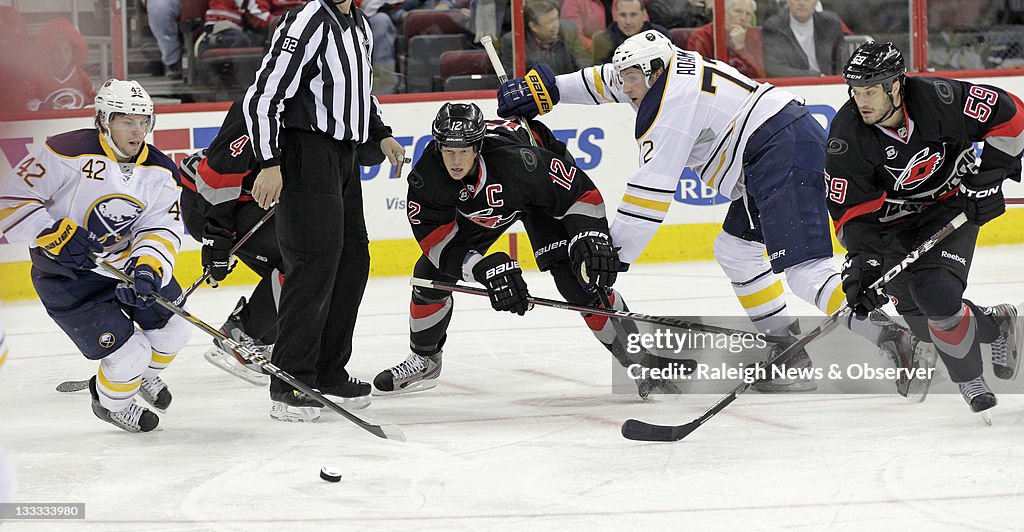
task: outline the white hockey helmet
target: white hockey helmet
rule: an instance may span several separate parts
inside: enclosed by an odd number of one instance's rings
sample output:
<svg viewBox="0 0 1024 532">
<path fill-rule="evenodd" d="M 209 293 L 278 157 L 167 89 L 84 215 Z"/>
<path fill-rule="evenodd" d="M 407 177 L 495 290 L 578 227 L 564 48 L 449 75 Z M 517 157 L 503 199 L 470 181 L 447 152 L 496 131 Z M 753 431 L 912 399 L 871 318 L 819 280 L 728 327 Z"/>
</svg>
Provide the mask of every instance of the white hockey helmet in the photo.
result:
<svg viewBox="0 0 1024 532">
<path fill-rule="evenodd" d="M 673 44 L 666 36 L 655 30 L 648 30 L 628 38 L 615 49 L 612 59 L 612 63 L 617 74 L 621 76 L 622 71 L 631 67 L 639 67 L 650 85 L 650 76 L 659 68 L 665 69 L 675 53 L 675 48 Z"/>
<path fill-rule="evenodd" d="M 109 122 L 112 114 L 118 113 L 150 116 L 150 133 L 155 125 L 154 106 L 153 101 L 143 87 L 136 81 L 125 81 L 114 79 L 108 79 L 99 89 L 95 98 L 95 107 L 99 123 L 105 132 L 109 134 Z"/>
</svg>

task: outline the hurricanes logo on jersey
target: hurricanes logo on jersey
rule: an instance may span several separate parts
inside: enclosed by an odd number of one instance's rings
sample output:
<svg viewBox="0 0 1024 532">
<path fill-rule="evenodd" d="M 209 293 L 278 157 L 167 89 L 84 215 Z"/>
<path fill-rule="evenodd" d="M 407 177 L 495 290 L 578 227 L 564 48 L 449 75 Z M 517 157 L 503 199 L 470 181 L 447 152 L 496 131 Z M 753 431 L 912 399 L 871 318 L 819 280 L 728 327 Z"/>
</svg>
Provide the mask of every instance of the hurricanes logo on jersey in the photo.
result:
<svg viewBox="0 0 1024 532">
<path fill-rule="evenodd" d="M 460 214 L 480 226 L 488 228 L 495 228 L 504 226 L 514 222 L 518 211 L 506 216 L 499 214 L 493 214 L 494 209 L 489 208 L 467 214 L 460 211 Z"/>
<path fill-rule="evenodd" d="M 941 165 L 943 158 L 942 154 L 937 152 L 931 154 L 928 147 L 926 147 L 913 156 L 913 157 L 904 168 L 899 168 L 887 166 L 885 168 L 892 174 L 895 179 L 895 190 L 910 190 L 915 188 L 929 179 Z"/>
<path fill-rule="evenodd" d="M 85 218 L 86 228 L 98 237 L 99 244 L 108 249 L 120 242 L 129 232 L 131 226 L 140 216 L 145 206 L 138 200 L 130 196 L 119 194 L 115 194 L 102 197 L 92 204 L 86 213 Z"/>
</svg>

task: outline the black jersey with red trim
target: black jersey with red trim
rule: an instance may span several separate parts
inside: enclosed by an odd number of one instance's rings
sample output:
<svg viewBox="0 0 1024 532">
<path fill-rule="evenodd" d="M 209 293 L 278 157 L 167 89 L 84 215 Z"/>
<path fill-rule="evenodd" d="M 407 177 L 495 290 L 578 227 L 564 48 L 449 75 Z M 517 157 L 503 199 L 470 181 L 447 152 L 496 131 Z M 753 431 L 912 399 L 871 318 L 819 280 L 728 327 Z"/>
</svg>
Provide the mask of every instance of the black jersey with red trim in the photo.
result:
<svg viewBox="0 0 1024 532">
<path fill-rule="evenodd" d="M 260 167 L 250 140 L 240 101 L 236 101 L 229 110 L 218 133 L 208 148 L 187 157 L 181 164 L 181 187 L 197 194 L 199 207 L 203 215 L 211 224 L 230 231 L 234 230 L 234 213 L 237 202 L 252 202 L 251 192 Z"/>
<path fill-rule="evenodd" d="M 589 230 L 609 231 L 603 198 L 588 175 L 576 166 L 574 159 L 548 129 L 538 122 L 529 122 L 540 147 L 532 147 L 523 128 L 514 122 L 493 119 L 487 123 L 487 131 L 474 169 L 462 180 L 453 180 L 446 170 L 436 141 L 429 142 L 408 178 L 407 216 L 415 237 L 424 253 L 439 270 L 460 279 L 464 262 L 471 253 L 485 254 L 486 249 L 475 249 L 471 233 L 479 234 L 478 229 L 503 231 L 522 216 L 541 216 L 561 221 L 570 236 Z"/>
<path fill-rule="evenodd" d="M 864 123 L 852 98 L 837 113 L 830 128 L 826 162 L 828 205 L 838 236 L 847 248 L 856 247 L 861 235 L 880 234 L 880 227 L 903 223 L 939 202 L 946 201 L 955 196 L 963 175 L 996 168 L 1005 169 L 1009 178 L 1019 181 L 1021 177 L 1021 154 L 1024 149 L 1024 105 L 1019 98 L 997 87 L 935 77 L 908 77 L 904 86 L 906 123 L 896 130 Z M 980 166 L 975 155 L 973 142 L 984 142 Z M 877 238 L 868 236 L 866 241 L 877 242 Z"/>
</svg>

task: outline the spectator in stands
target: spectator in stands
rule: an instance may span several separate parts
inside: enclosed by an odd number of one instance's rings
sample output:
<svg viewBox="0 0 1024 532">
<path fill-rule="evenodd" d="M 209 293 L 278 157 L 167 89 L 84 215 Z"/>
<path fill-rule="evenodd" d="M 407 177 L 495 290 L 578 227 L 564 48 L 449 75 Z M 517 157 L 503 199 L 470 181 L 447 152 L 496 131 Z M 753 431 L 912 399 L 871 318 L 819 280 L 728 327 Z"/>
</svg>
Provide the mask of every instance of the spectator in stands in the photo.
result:
<svg viewBox="0 0 1024 532">
<path fill-rule="evenodd" d="M 25 91 L 23 85 L 30 75 L 31 62 L 31 55 L 28 49 L 31 45 L 24 18 L 11 6 L 0 6 L 0 94 L 5 95 L 0 100 L 0 112 L 11 112 L 24 111 L 24 99 L 15 96 L 20 95 Z"/>
<path fill-rule="evenodd" d="M 205 19 L 204 32 L 196 42 L 196 55 L 200 57 L 205 50 L 212 48 L 264 47 L 269 39 L 269 33 L 277 17 L 306 4 L 308 0 L 210 0 Z"/>
<path fill-rule="evenodd" d="M 84 69 L 87 52 L 86 44 L 81 34 L 69 20 L 62 18 L 55 18 L 47 21 L 40 30 L 36 40 L 35 48 L 40 54 L 41 61 L 37 61 L 25 86 L 26 110 L 33 111 L 80 109 L 92 103 L 96 94 L 89 76 Z"/>
<path fill-rule="evenodd" d="M 756 6 L 754 0 L 725 0 L 725 23 L 728 41 L 728 53 L 727 62 L 742 73 L 751 78 L 764 78 L 763 47 L 760 30 L 753 27 L 753 19 Z M 698 52 L 705 57 L 714 57 L 714 23 L 709 23 L 697 29 L 688 39 L 687 49 Z"/>
<path fill-rule="evenodd" d="M 647 0 L 646 7 L 651 22 L 666 28 L 695 28 L 706 24 L 712 21 L 712 9 L 714 0 Z"/>
<path fill-rule="evenodd" d="M 767 53 L 764 59 L 766 75 L 770 77 L 799 77 L 833 75 L 839 74 L 845 62 L 844 37 L 838 15 L 829 11 L 815 12 L 816 0 L 788 0 L 788 11 L 779 12 L 763 23 L 763 41 Z"/>
<path fill-rule="evenodd" d="M 524 7 L 524 17 L 526 29 L 526 69 L 530 70 L 535 64 L 542 62 L 548 64 L 556 75 L 578 71 L 582 66 L 590 66 L 579 62 L 577 54 L 583 52 L 577 43 L 575 33 L 561 32 L 558 4 L 553 0 L 526 0 Z M 507 73 L 513 74 L 512 34 L 508 33 L 502 39 L 502 61 Z M 567 41 L 574 43 L 571 48 Z"/>
<path fill-rule="evenodd" d="M 560 17 L 564 27 L 570 29 L 575 27 L 582 47 L 587 51 L 591 51 L 593 35 L 603 30 L 613 22 L 617 0 L 563 0 L 560 12 Z"/>
<path fill-rule="evenodd" d="M 626 39 L 642 31 L 655 30 L 663 34 L 671 39 L 668 30 L 661 26 L 647 21 L 647 15 L 643 0 L 618 0 L 616 8 L 616 21 L 611 23 L 605 30 L 594 34 L 593 41 L 593 59 L 595 64 L 610 63 L 614 50 Z"/>
<path fill-rule="evenodd" d="M 366 15 L 370 25 L 374 45 L 372 56 L 373 74 L 374 78 L 372 92 L 376 94 L 391 94 L 396 92 L 398 79 L 396 64 L 396 41 L 398 37 L 397 27 L 404 15 L 404 0 L 364 0 L 358 7 Z"/>
<path fill-rule="evenodd" d="M 180 0 L 142 0 L 146 8 L 149 26 L 156 40 L 161 53 L 161 60 L 164 66 L 164 75 L 170 79 L 178 80 L 183 78 L 181 61 L 182 53 L 182 46 L 178 30 L 178 25 L 180 14 Z"/>
</svg>

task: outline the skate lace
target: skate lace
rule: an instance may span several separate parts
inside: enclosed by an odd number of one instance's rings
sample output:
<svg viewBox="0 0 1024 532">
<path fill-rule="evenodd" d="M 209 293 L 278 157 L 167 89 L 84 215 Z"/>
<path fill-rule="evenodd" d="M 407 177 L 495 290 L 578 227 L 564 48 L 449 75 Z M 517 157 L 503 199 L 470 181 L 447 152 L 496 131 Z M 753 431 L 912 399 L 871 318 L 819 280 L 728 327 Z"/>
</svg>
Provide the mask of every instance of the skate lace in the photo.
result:
<svg viewBox="0 0 1024 532">
<path fill-rule="evenodd" d="M 165 384 L 159 376 L 151 378 L 143 378 L 141 382 L 141 389 L 152 398 L 156 398 L 161 390 L 165 388 Z"/>
<path fill-rule="evenodd" d="M 396 366 L 391 370 L 394 376 L 398 379 L 403 379 L 418 373 L 424 370 L 425 366 L 421 356 L 412 353 L 405 361 Z"/>
<path fill-rule="evenodd" d="M 970 381 L 958 383 L 959 388 L 963 396 L 969 400 L 986 393 L 992 393 L 981 376 Z"/>
<path fill-rule="evenodd" d="M 1008 358 L 1007 339 L 1005 335 L 999 335 L 1001 336 L 991 343 L 991 352 L 992 364 L 1003 365 L 1003 366 L 1008 365 Z"/>
<path fill-rule="evenodd" d="M 145 409 L 137 404 L 133 403 L 126 408 L 118 412 L 111 412 L 111 418 L 124 426 L 130 427 L 136 430 L 140 429 L 139 421 Z"/>
</svg>

